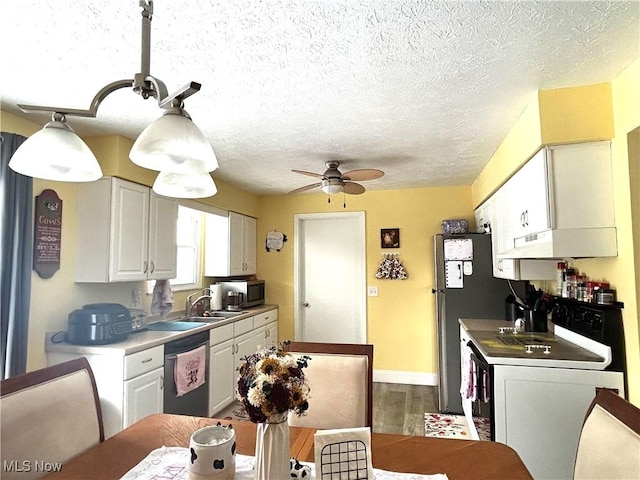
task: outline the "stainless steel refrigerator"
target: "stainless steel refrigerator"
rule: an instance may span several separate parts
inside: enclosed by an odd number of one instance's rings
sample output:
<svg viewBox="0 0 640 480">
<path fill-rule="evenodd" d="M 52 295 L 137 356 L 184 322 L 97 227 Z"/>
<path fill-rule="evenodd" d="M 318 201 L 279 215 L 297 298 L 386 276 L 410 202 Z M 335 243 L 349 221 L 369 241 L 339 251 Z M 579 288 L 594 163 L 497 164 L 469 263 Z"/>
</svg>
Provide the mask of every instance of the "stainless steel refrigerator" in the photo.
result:
<svg viewBox="0 0 640 480">
<path fill-rule="evenodd" d="M 493 277 L 493 272 L 490 234 L 447 235 L 439 234 L 434 237 L 435 288 L 434 288 L 437 322 L 438 366 L 438 408 L 441 413 L 463 414 L 460 391 L 461 375 L 460 361 L 459 318 L 505 319 L 505 300 L 512 292 L 511 287 L 519 298 L 524 298 L 525 290 L 525 282 L 515 281 L 509 281 Z"/>
</svg>

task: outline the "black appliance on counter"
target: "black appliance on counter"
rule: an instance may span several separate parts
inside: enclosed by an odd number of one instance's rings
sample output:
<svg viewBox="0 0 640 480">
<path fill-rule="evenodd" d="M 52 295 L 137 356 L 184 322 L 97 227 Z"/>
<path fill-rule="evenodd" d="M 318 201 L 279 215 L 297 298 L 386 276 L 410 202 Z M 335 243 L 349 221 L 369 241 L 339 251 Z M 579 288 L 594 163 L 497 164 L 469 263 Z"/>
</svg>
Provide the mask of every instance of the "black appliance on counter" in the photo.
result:
<svg viewBox="0 0 640 480">
<path fill-rule="evenodd" d="M 101 345 L 125 340 L 132 333 L 132 318 L 129 309 L 122 305 L 114 303 L 97 303 L 84 305 L 81 309 L 76 309 L 68 315 L 68 330 L 65 338 L 69 343 L 83 345 Z"/>
</svg>

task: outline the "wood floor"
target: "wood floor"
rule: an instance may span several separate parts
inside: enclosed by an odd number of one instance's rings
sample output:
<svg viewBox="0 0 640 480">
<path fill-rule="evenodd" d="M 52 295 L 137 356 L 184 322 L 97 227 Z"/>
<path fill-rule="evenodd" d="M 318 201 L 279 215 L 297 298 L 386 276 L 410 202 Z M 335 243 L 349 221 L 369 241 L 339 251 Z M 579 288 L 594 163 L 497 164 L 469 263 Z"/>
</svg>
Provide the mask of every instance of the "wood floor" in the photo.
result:
<svg viewBox="0 0 640 480">
<path fill-rule="evenodd" d="M 432 386 L 425 386 L 383 383 L 374 383 L 373 394 L 373 431 L 383 433 L 396 433 L 408 435 L 424 436 L 424 412 L 437 412 L 436 389 Z M 244 411 L 238 400 L 213 416 L 221 418 L 247 418 L 243 416 L 238 416 L 238 412 Z"/>
<path fill-rule="evenodd" d="M 426 386 L 384 383 L 374 383 L 373 394 L 373 431 L 383 433 L 396 433 L 408 435 L 424 436 L 424 412 L 437 412 L 436 388 L 432 386 Z"/>
</svg>

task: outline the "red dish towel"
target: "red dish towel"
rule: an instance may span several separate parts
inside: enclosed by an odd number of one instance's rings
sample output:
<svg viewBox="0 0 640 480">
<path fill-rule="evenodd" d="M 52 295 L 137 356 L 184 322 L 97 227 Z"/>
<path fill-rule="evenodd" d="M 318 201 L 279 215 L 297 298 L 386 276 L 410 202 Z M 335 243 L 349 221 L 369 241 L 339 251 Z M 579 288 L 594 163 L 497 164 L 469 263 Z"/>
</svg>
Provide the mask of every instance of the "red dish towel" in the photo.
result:
<svg viewBox="0 0 640 480">
<path fill-rule="evenodd" d="M 177 354 L 174 366 L 174 376 L 177 392 L 177 396 L 181 396 L 199 387 L 205 383 L 206 355 L 206 345 L 201 346 L 188 352 Z"/>
</svg>

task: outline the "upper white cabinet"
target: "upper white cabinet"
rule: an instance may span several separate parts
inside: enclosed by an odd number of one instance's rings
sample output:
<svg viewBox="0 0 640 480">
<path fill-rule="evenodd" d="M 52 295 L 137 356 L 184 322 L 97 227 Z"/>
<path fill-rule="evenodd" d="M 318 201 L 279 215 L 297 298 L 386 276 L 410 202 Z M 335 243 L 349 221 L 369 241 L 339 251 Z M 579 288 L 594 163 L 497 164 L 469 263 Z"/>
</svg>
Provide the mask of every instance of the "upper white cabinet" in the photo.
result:
<svg viewBox="0 0 640 480">
<path fill-rule="evenodd" d="M 500 215 L 500 222 L 504 222 L 504 242 L 497 254 L 502 258 L 557 258 L 617 256 L 617 249 L 613 199 L 613 190 L 610 142 L 588 143 L 547 147 L 541 150 L 516 172 L 498 192 L 502 194 L 504 215 Z"/>
<path fill-rule="evenodd" d="M 543 149 L 530 160 L 512 177 L 508 181 L 503 188 L 506 192 L 505 213 L 505 219 L 509 226 L 511 238 L 516 238 L 550 228 L 551 220 L 550 216 L 549 191 L 546 156 L 547 150 Z M 513 249 L 513 244 L 507 246 Z"/>
<path fill-rule="evenodd" d="M 256 273 L 256 219 L 230 211 L 227 216 L 209 214 L 206 218 L 205 251 L 205 276 L 224 276 L 251 275 Z"/>
<path fill-rule="evenodd" d="M 475 210 L 477 230 L 480 233 L 485 231 L 485 225 L 491 232 L 493 277 L 514 280 L 547 280 L 554 279 L 556 274 L 556 262 L 551 260 L 536 260 L 499 258 L 497 253 L 505 249 L 511 234 L 508 222 L 504 220 L 508 215 L 509 202 L 506 196 L 506 190 L 501 189 Z"/>
<path fill-rule="evenodd" d="M 106 177 L 95 182 L 78 184 L 77 213 L 77 239 L 76 282 L 90 282 L 99 283 L 164 279 L 170 279 L 176 277 L 176 232 L 178 204 L 176 200 L 156 195 L 147 187 L 114 177 Z"/>
</svg>

